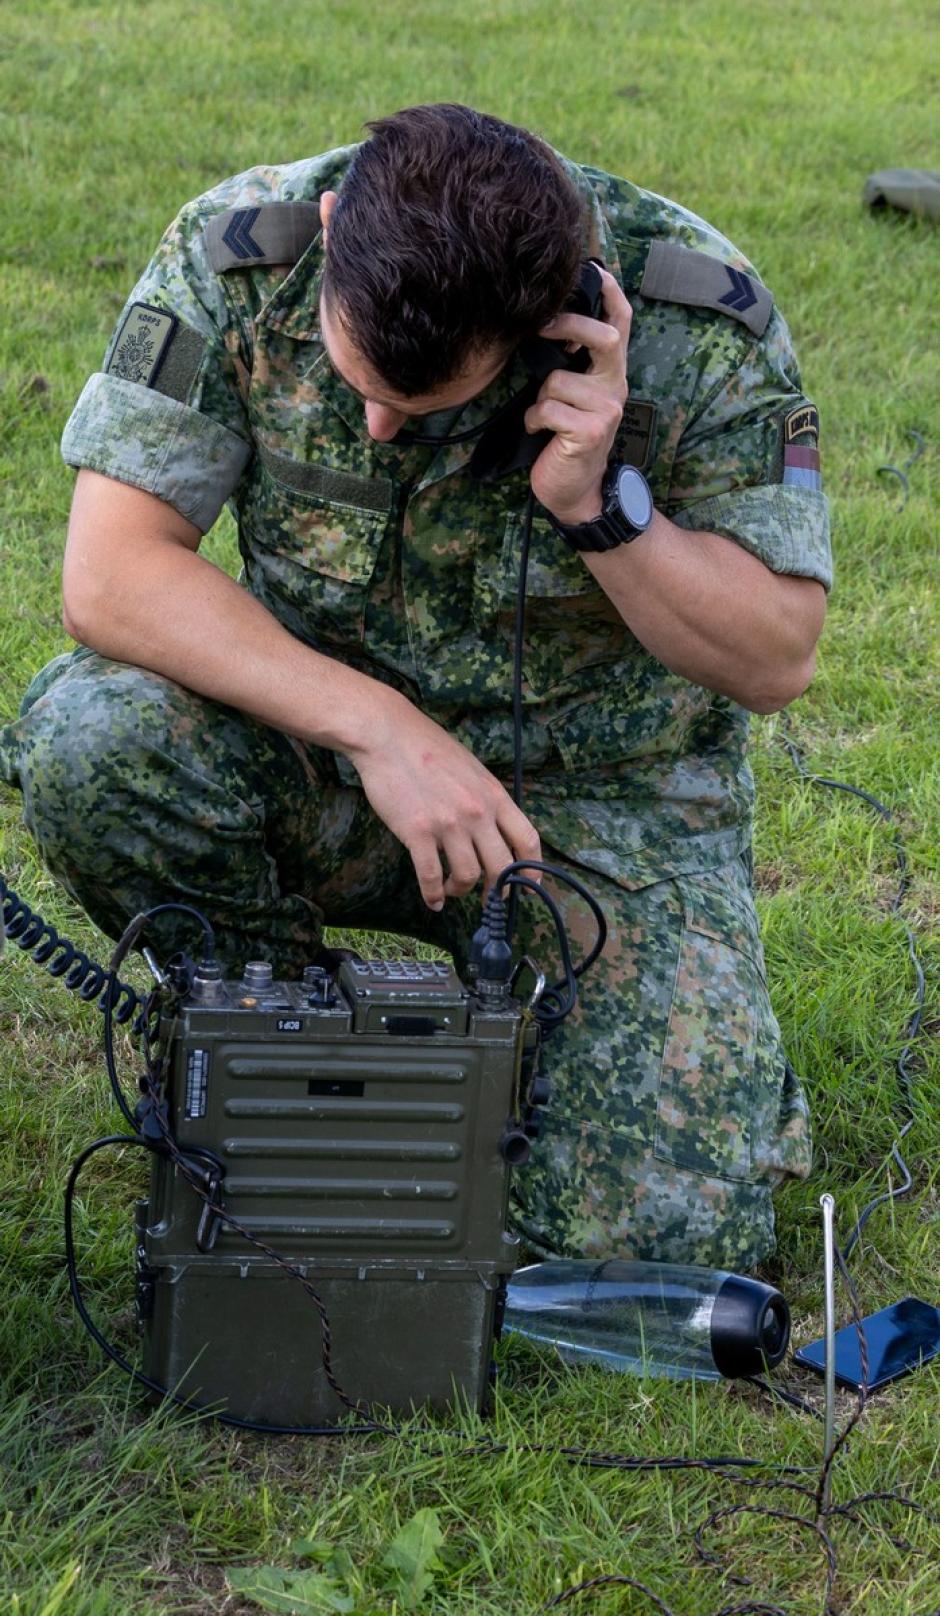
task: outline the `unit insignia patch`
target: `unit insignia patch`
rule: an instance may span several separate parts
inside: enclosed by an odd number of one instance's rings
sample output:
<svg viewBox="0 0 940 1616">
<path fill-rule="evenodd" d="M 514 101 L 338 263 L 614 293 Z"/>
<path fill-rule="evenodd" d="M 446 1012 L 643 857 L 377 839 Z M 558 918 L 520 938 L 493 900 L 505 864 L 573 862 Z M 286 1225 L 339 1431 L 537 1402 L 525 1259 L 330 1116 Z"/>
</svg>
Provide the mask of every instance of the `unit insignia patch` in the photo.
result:
<svg viewBox="0 0 940 1616">
<path fill-rule="evenodd" d="M 788 414 L 785 418 L 784 425 L 784 443 L 794 443 L 800 436 L 807 433 L 812 435 L 818 448 L 819 432 L 819 419 L 818 412 L 813 405 L 802 405 Z"/>
<path fill-rule="evenodd" d="M 176 317 L 166 311 L 141 303 L 134 303 L 125 318 L 106 369 L 110 375 L 148 387 L 153 383 L 178 324 Z"/>
</svg>

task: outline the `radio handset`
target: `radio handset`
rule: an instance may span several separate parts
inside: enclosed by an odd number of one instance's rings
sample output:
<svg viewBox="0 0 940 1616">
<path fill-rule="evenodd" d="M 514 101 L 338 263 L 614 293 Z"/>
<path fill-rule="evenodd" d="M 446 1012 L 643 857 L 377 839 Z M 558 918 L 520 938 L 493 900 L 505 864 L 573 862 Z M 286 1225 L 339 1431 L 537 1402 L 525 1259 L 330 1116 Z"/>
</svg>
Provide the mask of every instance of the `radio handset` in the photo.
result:
<svg viewBox="0 0 940 1616">
<path fill-rule="evenodd" d="M 567 342 L 536 335 L 520 344 L 517 352 L 531 379 L 493 419 L 479 440 L 469 465 L 470 474 L 479 481 L 494 481 L 533 464 L 552 435 L 547 429 L 533 434 L 525 430 L 524 416 L 535 400 L 544 381 L 553 370 L 562 369 L 583 373 L 590 365 L 590 351 L 583 346 L 570 353 Z M 578 284 L 562 310 L 598 319 L 603 319 L 603 284 L 597 260 L 584 260 L 581 266 Z"/>
</svg>

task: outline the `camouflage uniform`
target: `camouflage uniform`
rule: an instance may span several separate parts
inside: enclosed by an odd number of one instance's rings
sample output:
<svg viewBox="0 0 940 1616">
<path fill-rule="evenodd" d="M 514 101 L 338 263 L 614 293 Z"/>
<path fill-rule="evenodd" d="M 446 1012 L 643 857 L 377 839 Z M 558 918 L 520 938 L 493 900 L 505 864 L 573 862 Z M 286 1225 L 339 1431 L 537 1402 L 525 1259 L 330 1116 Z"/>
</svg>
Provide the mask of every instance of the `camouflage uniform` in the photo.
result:
<svg viewBox="0 0 940 1616">
<path fill-rule="evenodd" d="M 525 805 L 549 856 L 590 881 L 611 923 L 607 951 L 584 984 L 581 1007 L 544 1046 L 555 1097 L 534 1165 L 518 1176 L 521 1221 L 534 1245 L 575 1254 L 620 1253 L 748 1266 L 773 1246 L 772 1186 L 810 1169 L 806 1100 L 785 1065 L 769 1000 L 747 868 L 752 800 L 744 710 L 670 672 L 639 644 L 579 557 L 538 517 L 534 524 L 523 660 Z M 507 782 L 512 774 L 511 629 L 527 474 L 481 486 L 466 471 L 474 444 L 406 447 L 369 440 L 360 402 L 330 368 L 317 324 L 321 245 L 312 208 L 323 189 L 341 187 L 354 147 L 286 167 L 253 169 L 187 205 L 166 234 L 64 432 L 64 458 L 156 493 L 205 531 L 228 500 L 238 525 L 245 584 L 300 640 L 400 690 Z M 151 673 L 78 650 L 36 676 L 19 720 L 0 734 L 0 771 L 23 791 L 27 821 L 50 866 L 112 936 L 137 909 L 172 894 L 199 902 L 213 921 L 230 964 L 263 954 L 295 973 L 316 949 L 321 923 L 383 927 L 442 943 L 462 966 L 479 899 L 449 900 L 438 917 L 422 905 L 408 855 L 370 810 L 353 767 L 340 755 L 304 745 Z M 786 326 L 745 260 L 722 237 L 680 206 L 593 170 L 568 167 L 590 205 L 586 248 L 600 253 L 633 304 L 628 405 L 614 454 L 644 466 L 659 510 L 684 527 L 727 535 L 777 571 L 830 581 L 827 517 L 815 460 L 815 412 L 804 398 Z M 525 380 L 515 361 L 471 404 L 428 421 L 439 433 L 485 420 Z M 520 941 L 551 969 L 552 940 L 535 900 L 522 902 Z M 649 276 L 660 245 L 688 248 L 673 297 Z M 579 904 L 559 893 L 576 946 L 588 944 L 590 926 Z M 166 950 L 185 938 L 167 922 L 159 937 Z"/>
</svg>

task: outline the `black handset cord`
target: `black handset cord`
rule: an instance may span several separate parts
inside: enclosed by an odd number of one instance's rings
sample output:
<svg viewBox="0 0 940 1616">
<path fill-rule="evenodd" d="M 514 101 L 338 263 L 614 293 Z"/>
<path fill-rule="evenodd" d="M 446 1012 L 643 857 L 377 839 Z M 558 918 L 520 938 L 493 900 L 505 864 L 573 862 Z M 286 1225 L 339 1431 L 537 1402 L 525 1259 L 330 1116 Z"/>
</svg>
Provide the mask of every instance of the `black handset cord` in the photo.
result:
<svg viewBox="0 0 940 1616">
<path fill-rule="evenodd" d="M 519 569 L 514 624 L 512 689 L 513 735 L 513 799 L 518 809 L 523 809 L 523 714 L 522 710 L 523 654 L 525 619 L 525 601 L 535 499 L 530 483 L 521 529 Z M 518 887 L 514 887 L 510 895 L 508 930 L 510 938 L 514 934 L 518 903 Z"/>
<path fill-rule="evenodd" d="M 527 382 L 508 400 L 482 421 L 472 426 L 452 433 L 437 435 L 402 428 L 392 441 L 393 446 L 406 448 L 416 445 L 440 448 L 459 445 L 477 438 L 497 424 L 502 417 L 510 412 L 528 392 L 531 384 Z"/>
<path fill-rule="evenodd" d="M 0 910 L 6 937 L 46 969 L 51 976 L 62 981 L 68 991 L 76 993 L 83 1002 L 97 1001 L 98 1009 L 104 1012 L 110 973 L 64 936 L 23 900 L 0 873 Z M 131 986 L 119 980 L 112 1012 L 115 1021 L 123 1025 L 143 1009 L 144 1001 Z"/>
</svg>

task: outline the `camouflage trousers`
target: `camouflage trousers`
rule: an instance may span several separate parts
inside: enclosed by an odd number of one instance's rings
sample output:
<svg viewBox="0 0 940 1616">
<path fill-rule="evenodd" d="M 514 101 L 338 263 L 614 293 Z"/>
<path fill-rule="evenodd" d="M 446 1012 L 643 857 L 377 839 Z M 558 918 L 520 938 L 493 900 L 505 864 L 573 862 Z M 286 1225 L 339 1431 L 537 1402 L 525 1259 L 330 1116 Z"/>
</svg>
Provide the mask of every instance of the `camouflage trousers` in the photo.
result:
<svg viewBox="0 0 940 1616">
<path fill-rule="evenodd" d="M 772 1188 L 788 1175 L 806 1176 L 810 1165 L 809 1125 L 803 1093 L 784 1060 L 764 978 L 763 955 L 744 861 L 630 891 L 604 876 L 567 863 L 564 848 L 546 847 L 545 856 L 585 881 L 605 909 L 610 936 L 600 960 L 582 982 L 579 1007 L 544 1044 L 541 1067 L 553 1084 L 547 1124 L 529 1165 L 515 1175 L 516 1225 L 535 1251 L 594 1256 L 618 1255 L 746 1269 L 773 1249 Z M 133 914 L 170 897 L 201 907 L 215 927 L 220 958 L 234 972 L 249 958 L 270 958 L 278 975 L 295 976 L 318 950 L 323 925 L 391 931 L 441 946 L 464 973 L 469 939 L 479 919 L 479 894 L 448 900 L 439 916 L 422 904 L 409 855 L 372 811 L 361 790 L 339 783 L 333 758 L 161 677 L 81 649 L 50 664 L 30 685 L 18 720 L 0 731 L 0 776 L 22 791 L 26 821 L 48 866 L 107 935 L 118 937 Z M 559 972 L 552 924 L 537 898 L 522 897 L 515 942 L 553 977 Z M 576 960 L 590 945 L 595 927 L 582 901 L 557 882 L 552 889 L 565 917 Z M 195 943 L 189 921 L 163 916 L 150 939 L 159 957 Z"/>
</svg>

